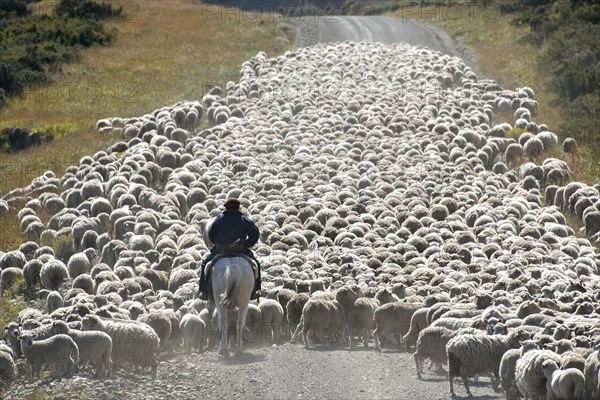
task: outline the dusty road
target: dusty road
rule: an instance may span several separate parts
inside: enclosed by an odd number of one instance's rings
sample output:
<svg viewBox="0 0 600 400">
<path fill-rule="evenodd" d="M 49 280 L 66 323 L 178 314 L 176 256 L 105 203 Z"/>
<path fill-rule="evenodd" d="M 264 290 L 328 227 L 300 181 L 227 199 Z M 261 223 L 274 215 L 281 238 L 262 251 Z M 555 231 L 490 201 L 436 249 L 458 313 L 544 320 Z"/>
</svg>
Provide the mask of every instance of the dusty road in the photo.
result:
<svg viewBox="0 0 600 400">
<path fill-rule="evenodd" d="M 432 24 L 386 16 L 309 16 L 294 19 L 297 36 L 296 46 L 300 48 L 323 42 L 358 41 L 378 42 L 388 44 L 403 42 L 413 45 L 422 45 L 440 52 L 460 57 L 472 68 L 475 64 L 475 58 L 466 46 L 451 37 L 442 29 Z"/>
<path fill-rule="evenodd" d="M 7 399 L 27 399 L 35 389 L 50 390 L 61 393 L 64 388 L 78 396 L 72 398 L 123 400 L 134 399 L 167 399 L 188 400 L 205 398 L 210 399 L 380 399 L 407 400 L 426 400 L 449 399 L 448 383 L 444 376 L 425 369 L 423 381 L 416 379 L 412 354 L 392 351 L 376 352 L 372 347 L 366 350 L 361 347 L 351 351 L 347 348 L 338 347 L 330 348 L 324 347 L 306 350 L 299 344 L 284 344 L 280 346 L 261 345 L 249 348 L 245 353 L 226 361 L 217 358 L 217 351 L 186 355 L 164 355 L 161 359 L 157 381 L 152 381 L 148 375 L 140 376 L 129 370 L 118 370 L 112 378 L 96 380 L 86 373 L 71 379 L 53 382 L 49 387 L 39 382 L 22 384 L 5 395 Z M 494 400 L 503 398 L 491 389 L 488 378 L 481 378 L 478 383 L 472 382 L 473 400 Z M 456 390 L 458 396 L 465 396 L 464 388 L 457 380 Z"/>
</svg>

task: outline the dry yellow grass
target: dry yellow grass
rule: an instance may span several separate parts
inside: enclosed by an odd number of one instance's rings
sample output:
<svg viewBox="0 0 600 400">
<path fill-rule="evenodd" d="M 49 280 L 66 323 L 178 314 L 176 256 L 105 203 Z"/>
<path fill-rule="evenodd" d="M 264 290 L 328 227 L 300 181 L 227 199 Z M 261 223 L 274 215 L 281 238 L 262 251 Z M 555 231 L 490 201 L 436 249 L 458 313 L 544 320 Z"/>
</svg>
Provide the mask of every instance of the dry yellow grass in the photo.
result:
<svg viewBox="0 0 600 400">
<path fill-rule="evenodd" d="M 280 54 L 291 47 L 293 29 L 274 20 L 272 15 L 240 14 L 230 8 L 225 12 L 221 7 L 177 0 L 121 0 L 125 10 L 125 18 L 108 21 L 107 28 L 117 30 L 116 41 L 110 46 L 85 49 L 77 61 L 67 65 L 53 79 L 53 83 L 27 92 L 21 97 L 12 99 L 11 104 L 0 110 L 0 129 L 7 127 L 43 128 L 52 125 L 59 126 L 68 133 L 50 144 L 13 154 L 0 153 L 0 196 L 15 188 L 28 185 L 32 179 L 49 169 L 61 175 L 66 166 L 76 164 L 81 157 L 104 149 L 121 138 L 102 135 L 94 130 L 96 121 L 101 118 L 119 116 L 125 117 L 142 115 L 155 109 L 182 100 L 200 99 L 204 92 L 217 84 L 223 85 L 230 80 L 238 81 L 241 64 L 261 50 L 272 56 Z M 12 239 L 18 233 L 11 229 L 2 229 L 0 233 L 0 250 L 12 249 L 18 241 Z M 36 5 L 36 13 L 46 12 L 52 4 L 52 0 L 46 0 Z M 1 217 L 0 222 L 3 226 L 15 226 L 15 222 Z"/>
<path fill-rule="evenodd" d="M 457 38 L 471 49 L 476 57 L 478 75 L 482 78 L 495 79 L 503 88 L 510 89 L 526 86 L 532 87 L 536 94 L 535 98 L 539 103 L 539 110 L 534 119 L 539 123 L 545 123 L 552 131 L 558 131 L 561 124 L 567 116 L 566 108 L 557 101 L 559 95 L 549 87 L 552 76 L 548 76 L 537 66 L 536 61 L 542 49 L 527 40 L 530 30 L 529 26 L 515 26 L 512 22 L 515 15 L 501 12 L 496 2 L 486 7 L 470 2 L 459 1 L 453 6 L 437 6 L 407 7 L 393 13 L 391 15 L 433 23 L 443 28 L 453 37 Z M 580 158 L 562 158 L 569 163 L 572 171 L 572 179 L 592 184 L 598 179 L 599 166 L 594 151 L 584 144 L 580 143 Z M 512 114 L 496 115 L 496 120 L 512 122 Z"/>
</svg>

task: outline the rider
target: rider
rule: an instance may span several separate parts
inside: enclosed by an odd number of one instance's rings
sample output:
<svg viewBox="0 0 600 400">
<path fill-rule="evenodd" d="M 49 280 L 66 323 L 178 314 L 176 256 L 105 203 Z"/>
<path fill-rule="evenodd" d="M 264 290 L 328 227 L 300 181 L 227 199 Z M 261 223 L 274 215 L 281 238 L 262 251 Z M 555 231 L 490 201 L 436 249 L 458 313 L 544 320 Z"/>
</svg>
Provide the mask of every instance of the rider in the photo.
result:
<svg viewBox="0 0 600 400">
<path fill-rule="evenodd" d="M 260 234 L 257 226 L 251 219 L 243 215 L 240 209 L 240 201 L 236 198 L 228 198 L 224 204 L 225 210 L 212 224 L 209 230 L 209 238 L 215 244 L 207 255 L 203 259 L 201 265 L 201 274 L 199 284 L 199 298 L 203 300 L 208 300 L 207 282 L 205 275 L 205 267 L 219 252 L 216 245 L 223 244 L 229 244 L 239 241 L 244 244 L 244 248 L 243 253 L 253 259 L 257 265 L 258 272 L 254 288 L 251 299 L 256 299 L 261 288 L 260 265 L 249 248 L 253 246 L 258 242 Z"/>
</svg>

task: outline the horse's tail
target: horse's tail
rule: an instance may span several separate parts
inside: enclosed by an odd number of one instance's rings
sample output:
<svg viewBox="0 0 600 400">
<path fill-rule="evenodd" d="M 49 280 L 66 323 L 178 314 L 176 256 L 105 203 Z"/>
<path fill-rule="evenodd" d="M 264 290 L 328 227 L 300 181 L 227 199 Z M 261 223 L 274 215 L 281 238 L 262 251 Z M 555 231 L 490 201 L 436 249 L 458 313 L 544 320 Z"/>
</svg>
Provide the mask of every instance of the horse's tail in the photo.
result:
<svg viewBox="0 0 600 400">
<path fill-rule="evenodd" d="M 220 299 L 220 303 L 226 308 L 230 309 L 236 307 L 238 303 L 238 298 L 239 292 L 237 287 L 238 285 L 236 280 L 231 280 L 233 281 L 229 284 L 224 293 L 221 294 Z"/>
</svg>

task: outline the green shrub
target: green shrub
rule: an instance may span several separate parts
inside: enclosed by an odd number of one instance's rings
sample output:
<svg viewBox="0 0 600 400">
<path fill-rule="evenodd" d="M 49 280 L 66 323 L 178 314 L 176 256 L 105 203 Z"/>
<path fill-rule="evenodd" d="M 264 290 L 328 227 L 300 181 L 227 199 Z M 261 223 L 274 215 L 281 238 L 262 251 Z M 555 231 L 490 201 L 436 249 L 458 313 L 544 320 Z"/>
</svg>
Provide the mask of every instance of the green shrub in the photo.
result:
<svg viewBox="0 0 600 400">
<path fill-rule="evenodd" d="M 62 0 L 55 6 L 55 14 L 61 16 L 75 17 L 89 19 L 99 19 L 122 15 L 122 6 L 114 9 L 110 3 L 103 1 L 100 3 L 88 0 Z"/>
</svg>

